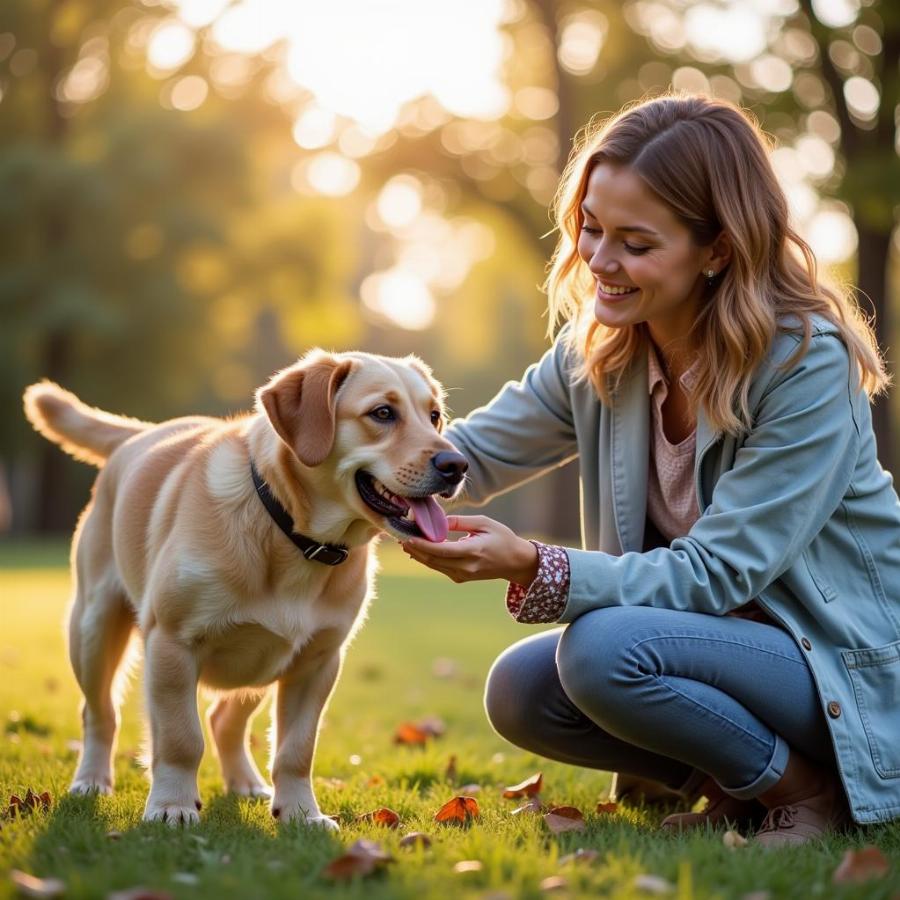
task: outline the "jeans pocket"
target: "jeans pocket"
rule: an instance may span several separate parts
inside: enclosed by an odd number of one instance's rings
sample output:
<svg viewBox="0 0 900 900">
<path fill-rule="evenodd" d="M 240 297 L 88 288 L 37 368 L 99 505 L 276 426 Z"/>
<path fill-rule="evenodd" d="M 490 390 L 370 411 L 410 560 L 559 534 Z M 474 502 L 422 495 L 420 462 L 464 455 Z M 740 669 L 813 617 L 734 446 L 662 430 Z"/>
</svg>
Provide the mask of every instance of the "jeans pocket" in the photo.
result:
<svg viewBox="0 0 900 900">
<path fill-rule="evenodd" d="M 866 734 L 875 769 L 882 777 L 891 778 L 900 776 L 900 641 L 879 648 L 842 651 L 842 656 L 853 686 L 857 705 Z"/>
</svg>

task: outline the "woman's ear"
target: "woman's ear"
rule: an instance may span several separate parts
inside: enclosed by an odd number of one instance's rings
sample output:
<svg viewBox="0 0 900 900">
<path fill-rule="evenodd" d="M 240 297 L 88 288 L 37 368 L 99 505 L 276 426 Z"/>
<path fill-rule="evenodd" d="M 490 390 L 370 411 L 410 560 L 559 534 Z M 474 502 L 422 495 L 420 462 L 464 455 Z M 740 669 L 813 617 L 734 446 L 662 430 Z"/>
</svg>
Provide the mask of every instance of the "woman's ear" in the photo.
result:
<svg viewBox="0 0 900 900">
<path fill-rule="evenodd" d="M 276 374 L 257 394 L 258 407 L 263 411 L 278 434 L 304 465 L 313 466 L 321 464 L 329 455 L 334 444 L 336 411 L 336 393 L 353 367 L 353 360 L 339 360 L 332 356 L 319 352 L 311 354 L 312 359 L 304 360 Z"/>
<path fill-rule="evenodd" d="M 722 231 L 707 249 L 708 253 L 707 260 L 704 266 L 704 272 L 713 269 L 716 275 L 720 274 L 731 262 L 733 247 L 730 237 L 725 231 Z"/>
</svg>

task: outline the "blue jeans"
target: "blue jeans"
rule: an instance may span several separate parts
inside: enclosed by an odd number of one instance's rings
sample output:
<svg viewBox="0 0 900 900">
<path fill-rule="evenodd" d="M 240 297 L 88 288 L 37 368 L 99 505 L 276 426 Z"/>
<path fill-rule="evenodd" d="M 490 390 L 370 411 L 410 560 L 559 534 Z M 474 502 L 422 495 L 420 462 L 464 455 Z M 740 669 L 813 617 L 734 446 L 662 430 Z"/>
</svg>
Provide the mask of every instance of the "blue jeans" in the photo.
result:
<svg viewBox="0 0 900 900">
<path fill-rule="evenodd" d="M 640 607 L 598 609 L 582 616 L 566 627 L 535 635 L 513 645 L 496 660 L 488 677 L 485 696 L 486 711 L 495 730 L 514 744 L 545 757 L 585 767 L 621 772 L 654 779 L 678 791 L 697 781 L 698 771 L 712 777 L 726 792 L 740 799 L 754 798 L 774 785 L 783 773 L 791 747 L 823 765 L 836 768 L 830 738 L 810 670 L 792 637 L 779 627 L 745 619 Z"/>
</svg>

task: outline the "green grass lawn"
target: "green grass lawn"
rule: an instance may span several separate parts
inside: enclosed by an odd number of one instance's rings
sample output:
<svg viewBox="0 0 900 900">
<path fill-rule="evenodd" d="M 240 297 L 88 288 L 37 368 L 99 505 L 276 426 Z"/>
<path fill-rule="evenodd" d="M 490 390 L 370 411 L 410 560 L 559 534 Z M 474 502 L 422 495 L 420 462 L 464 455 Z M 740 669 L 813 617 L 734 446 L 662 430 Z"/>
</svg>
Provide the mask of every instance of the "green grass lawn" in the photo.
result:
<svg viewBox="0 0 900 900">
<path fill-rule="evenodd" d="M 491 731 L 482 709 L 482 685 L 492 659 L 506 646 L 531 631 L 506 617 L 500 583 L 458 586 L 411 564 L 391 545 L 383 548 L 378 597 L 350 653 L 321 731 L 315 769 L 318 798 L 323 809 L 342 818 L 340 835 L 274 824 L 264 803 L 226 797 L 209 749 L 199 774 L 204 807 L 199 827 L 184 831 L 140 822 L 147 784 L 139 759 L 143 734 L 139 673 L 125 703 L 116 763 L 117 791 L 113 797 L 76 798 L 65 795 L 77 759 L 78 693 L 66 656 L 62 623 L 70 585 L 63 546 L 0 545 L 0 800 L 31 788 L 52 793 L 51 811 L 4 822 L 0 834 L 0 897 L 14 896 L 9 869 L 62 879 L 71 898 L 101 897 L 138 885 L 180 898 L 346 898 L 543 897 L 548 891 L 545 878 L 563 876 L 560 896 L 647 897 L 636 876 L 657 875 L 671 884 L 673 898 L 741 897 L 760 890 L 770 897 L 897 898 L 900 894 L 900 825 L 862 830 L 822 846 L 767 853 L 752 847 L 729 850 L 718 833 L 678 837 L 658 833 L 658 813 L 620 806 L 614 814 L 594 814 L 596 803 L 608 791 L 609 775 L 546 762 L 509 745 Z M 538 815 L 510 815 L 518 802 L 502 799 L 500 790 L 540 770 L 544 772 L 543 802 L 581 807 L 587 818 L 587 831 L 553 836 Z M 325 865 L 359 837 L 378 840 L 397 860 L 381 874 L 336 885 L 321 876 Z M 857 886 L 834 886 L 831 876 L 846 849 L 875 843 L 893 860 L 888 876 Z M 433 814 L 466 784 L 479 784 L 480 820 L 463 830 L 435 824 Z M 395 746 L 392 735 L 400 722 L 439 715 L 447 731 L 424 748 Z M 355 816 L 382 806 L 396 810 L 402 821 L 396 832 L 354 821 Z M 261 767 L 266 767 L 266 708 L 254 723 L 254 752 Z M 426 831 L 434 840 L 430 850 L 400 848 L 400 837 L 411 831 Z M 560 864 L 560 858 L 583 846 L 600 852 L 592 862 Z M 453 865 L 462 860 L 480 860 L 481 870 L 456 873 Z M 455 780 L 445 777 L 451 754 L 457 757 Z"/>
</svg>

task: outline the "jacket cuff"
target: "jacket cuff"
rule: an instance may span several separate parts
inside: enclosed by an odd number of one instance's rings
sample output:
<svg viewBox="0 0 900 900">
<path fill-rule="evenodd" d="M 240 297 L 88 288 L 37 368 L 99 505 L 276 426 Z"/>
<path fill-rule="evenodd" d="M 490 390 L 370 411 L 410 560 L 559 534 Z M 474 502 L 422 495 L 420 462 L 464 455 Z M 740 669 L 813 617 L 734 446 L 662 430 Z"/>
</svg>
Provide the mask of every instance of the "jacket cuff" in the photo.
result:
<svg viewBox="0 0 900 900">
<path fill-rule="evenodd" d="M 537 575 L 527 588 L 518 584 L 510 583 L 507 590 L 506 603 L 508 611 L 517 621 L 528 624 L 556 622 L 566 606 L 568 598 L 570 579 L 570 569 L 568 555 L 563 547 L 543 544 L 537 541 L 531 541 L 538 551 L 539 562 Z"/>
</svg>

